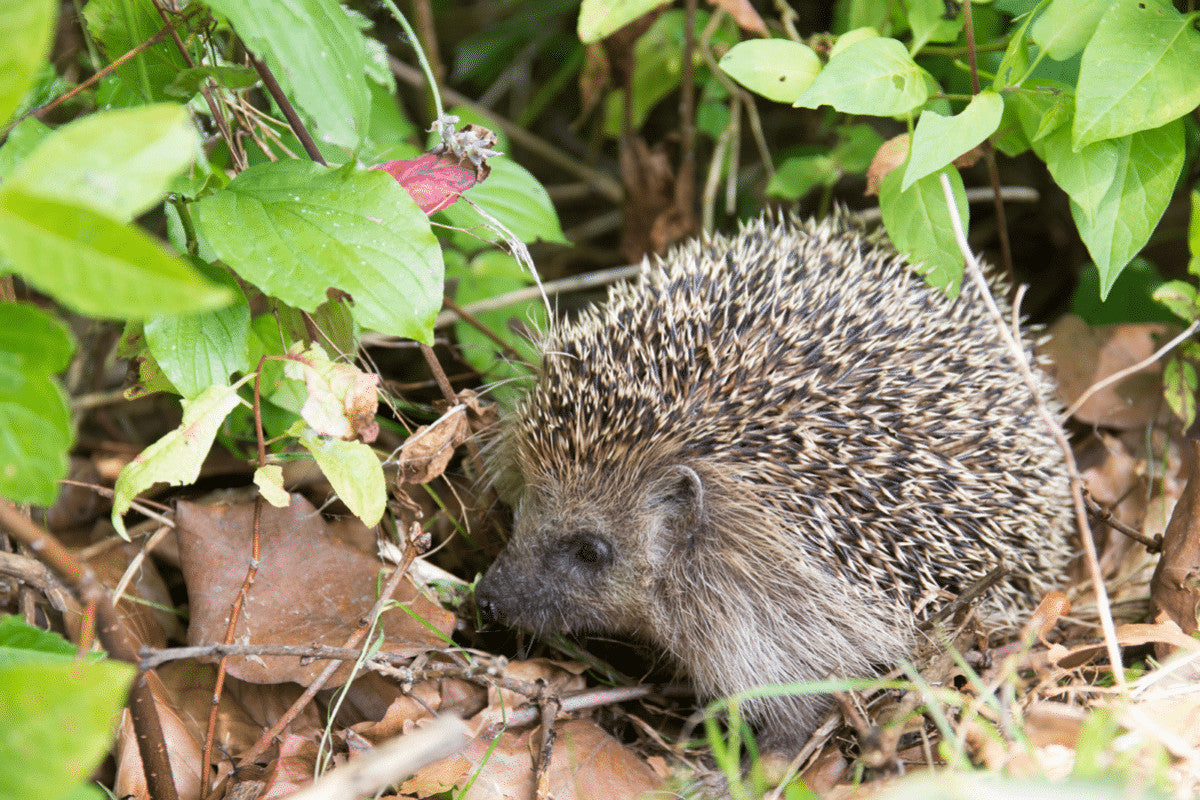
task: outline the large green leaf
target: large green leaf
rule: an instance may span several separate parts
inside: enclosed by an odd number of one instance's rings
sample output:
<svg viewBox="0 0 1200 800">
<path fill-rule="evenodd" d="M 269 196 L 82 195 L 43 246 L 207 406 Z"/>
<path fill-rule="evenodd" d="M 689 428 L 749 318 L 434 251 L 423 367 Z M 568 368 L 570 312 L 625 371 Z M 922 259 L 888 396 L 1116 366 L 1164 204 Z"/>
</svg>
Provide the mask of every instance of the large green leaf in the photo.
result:
<svg viewBox="0 0 1200 800">
<path fill-rule="evenodd" d="M 120 109 L 88 115 L 47 135 L 17 168 L 6 185 L 32 195 L 89 208 L 121 221 L 131 220 L 159 202 L 172 178 L 193 162 L 200 140 L 184 106 L 172 104 L 156 104 L 133 109 Z"/>
<path fill-rule="evenodd" d="M 825 104 L 845 113 L 884 116 L 905 114 L 923 104 L 928 96 L 926 74 L 912 59 L 902 43 L 892 38 L 873 37 L 856 43 L 834 55 L 812 84 L 795 102 L 796 106 L 814 108 Z"/>
<path fill-rule="evenodd" d="M 1105 297 L 1123 268 L 1145 245 L 1166 209 L 1183 164 L 1185 148 L 1183 122 L 1178 120 L 1156 129 L 1137 132 L 1101 145 L 1112 145 L 1115 162 L 1111 171 L 1105 171 L 1112 178 L 1102 186 L 1105 190 L 1090 213 L 1072 198 L 1072 215 L 1081 236 L 1099 270 L 1101 278 L 1101 298 Z"/>
<path fill-rule="evenodd" d="M 193 399 L 212 385 L 229 385 L 231 374 L 247 372 L 250 368 L 248 347 L 251 317 L 249 306 L 238 291 L 236 301 L 222 309 L 195 314 L 155 316 L 145 321 L 144 332 L 147 345 L 159 367 L 183 397 Z"/>
<path fill-rule="evenodd" d="M 65 368 L 74 349 L 74 342 L 66 326 L 30 305 L 0 302 L 0 465 L 0 495 L 17 502 L 50 506 L 57 495 L 58 483 L 67 473 L 67 451 L 73 439 L 69 410 L 63 392 L 51 376 Z"/>
<path fill-rule="evenodd" d="M 316 124 L 314 138 L 355 151 L 368 128 L 370 99 L 364 75 L 367 71 L 366 51 L 362 35 L 336 0 L 206 0 L 208 5 L 226 17 L 248 48 L 264 60 L 288 95 Z"/>
<path fill-rule="evenodd" d="M 578 22 L 578 36 L 585 45 L 598 41 L 652 10 L 665 4 L 666 0 L 582 0 Z"/>
<path fill-rule="evenodd" d="M 135 674 L 133 665 L 109 660 L 77 662 L 72 655 L 50 650 L 39 639 L 13 638 L 12 625 L 5 621 L 6 645 L 0 647 L 0 737 L 0 797 L 57 800 L 71 795 L 91 774 L 111 746 L 118 717 Z M 17 645 L 22 642 L 35 645 L 32 650 Z"/>
<path fill-rule="evenodd" d="M 739 43 L 729 50 L 720 61 L 720 66 L 729 76 L 748 89 L 776 102 L 793 103 L 812 83 L 821 69 L 820 59 L 808 45 L 784 39 L 757 39 Z"/>
<path fill-rule="evenodd" d="M 195 203 L 196 227 L 213 250 L 242 277 L 290 305 L 311 311 L 326 300 L 331 288 L 351 295 L 353 317 L 363 326 L 386 333 L 432 342 L 432 323 L 442 303 L 443 263 L 440 249 L 426 218 L 410 197 L 386 172 L 349 168 L 331 169 L 300 160 L 259 165 L 243 172 L 226 188 Z"/>
<path fill-rule="evenodd" d="M 165 24 L 151 0 L 89 0 L 83 13 L 89 33 L 109 60 L 114 61 L 140 46 L 159 32 Z M 119 87 L 123 105 L 135 105 L 141 103 L 172 99 L 165 89 L 187 65 L 173 42 L 168 38 L 143 50 L 117 67 L 114 75 L 107 79 L 110 91 Z"/>
<path fill-rule="evenodd" d="M 1200 103 L 1200 33 L 1194 27 L 1197 14 L 1181 15 L 1165 0 L 1116 0 L 1103 15 L 1093 37 L 1084 50 L 1079 75 L 1072 145 L 1077 149 L 1091 143 L 1161 126 L 1190 112 Z"/>
<path fill-rule="evenodd" d="M 0 42 L 4 43 L 0 50 L 0 124 L 6 122 L 17 108 L 32 84 L 39 69 L 46 60 L 50 49 L 54 28 L 57 4 L 54 0 L 0 0 Z"/>
<path fill-rule="evenodd" d="M 928 110 L 921 115 L 913 136 L 910 160 L 904 174 L 902 190 L 907 190 L 915 181 L 944 167 L 982 142 L 996 130 L 1003 112 L 1003 101 L 1000 94 L 987 90 L 976 95 L 962 112 L 952 117 L 945 117 Z"/>
<path fill-rule="evenodd" d="M 1033 23 L 1029 31 L 1030 37 L 1049 57 L 1060 61 L 1068 59 L 1081 51 L 1092 36 L 1104 12 L 1111 4 L 1111 0 L 1054 0 Z"/>
<path fill-rule="evenodd" d="M 970 221 L 961 175 L 952 167 L 947 167 L 937 173 L 925 176 L 906 190 L 901 191 L 901 171 L 898 167 L 886 176 L 880 188 L 880 209 L 889 235 L 897 249 L 917 265 L 931 285 L 945 289 L 952 297 L 958 293 L 963 272 L 964 260 L 956 241 L 939 175 L 945 172 L 950 179 L 959 216 L 965 229 Z"/>
<path fill-rule="evenodd" d="M 62 304 L 88 316 L 112 318 L 139 318 L 154 314 L 204 310 L 227 305 L 231 296 L 225 288 L 211 285 L 179 257 L 141 231 L 85 207 L 48 200 L 28 194 L 18 186 L 0 186 L 0 254 L 9 260 L 8 268 L 20 274 L 29 284 L 52 296 Z"/>
</svg>

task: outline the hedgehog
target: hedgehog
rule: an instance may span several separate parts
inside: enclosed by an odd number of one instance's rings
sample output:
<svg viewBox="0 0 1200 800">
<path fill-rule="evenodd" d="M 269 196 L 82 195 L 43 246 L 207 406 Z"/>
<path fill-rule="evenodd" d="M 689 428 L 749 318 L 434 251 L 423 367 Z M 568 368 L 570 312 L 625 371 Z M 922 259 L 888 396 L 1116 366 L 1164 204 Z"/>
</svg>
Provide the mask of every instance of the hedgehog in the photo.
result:
<svg viewBox="0 0 1200 800">
<path fill-rule="evenodd" d="M 1069 486 L 1061 452 L 1042 420 L 975 288 L 967 284 L 955 300 L 933 288 L 884 239 L 865 235 L 843 213 L 821 223 L 769 216 L 742 225 L 736 235 L 699 238 L 642 267 L 639 279 L 610 289 L 607 302 L 550 327 L 533 387 L 510 411 L 488 448 L 495 484 L 513 505 L 513 530 L 507 545 L 476 587 L 483 616 L 535 632 L 616 633 L 649 642 L 676 663 L 705 697 L 725 696 L 765 685 L 874 674 L 914 651 L 920 621 L 1001 564 L 1010 570 L 983 602 L 981 612 L 1012 622 L 1060 577 L 1069 558 Z M 825 714 L 826 700 L 793 694 L 743 704 L 764 748 L 795 751 Z"/>
</svg>

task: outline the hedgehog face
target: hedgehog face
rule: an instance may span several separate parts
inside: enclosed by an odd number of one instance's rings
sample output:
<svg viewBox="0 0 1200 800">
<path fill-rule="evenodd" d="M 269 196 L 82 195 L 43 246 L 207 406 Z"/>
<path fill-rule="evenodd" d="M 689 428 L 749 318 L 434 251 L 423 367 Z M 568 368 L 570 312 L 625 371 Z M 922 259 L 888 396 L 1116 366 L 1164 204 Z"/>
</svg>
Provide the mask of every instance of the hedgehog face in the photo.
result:
<svg viewBox="0 0 1200 800">
<path fill-rule="evenodd" d="M 577 489 L 596 486 L 595 482 L 540 480 L 535 487 L 526 487 L 516 508 L 514 532 L 507 547 L 481 581 L 475 594 L 481 611 L 499 621 L 538 632 L 602 632 L 652 635 L 654 626 L 647 611 L 654 607 L 654 588 L 662 571 L 664 544 L 676 538 L 682 516 L 679 494 L 680 472 L 670 471 L 656 479 L 645 474 L 634 480 L 605 481 L 603 496 Z"/>
</svg>

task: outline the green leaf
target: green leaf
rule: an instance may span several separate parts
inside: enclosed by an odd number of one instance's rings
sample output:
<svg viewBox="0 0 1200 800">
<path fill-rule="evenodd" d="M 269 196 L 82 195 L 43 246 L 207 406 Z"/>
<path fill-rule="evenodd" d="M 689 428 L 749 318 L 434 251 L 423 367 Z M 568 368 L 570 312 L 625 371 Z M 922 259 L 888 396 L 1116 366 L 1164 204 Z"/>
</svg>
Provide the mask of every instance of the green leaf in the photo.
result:
<svg viewBox="0 0 1200 800">
<path fill-rule="evenodd" d="M 1090 326 L 1153 322 L 1178 323 L 1178 317 L 1169 310 L 1167 306 L 1155 299 L 1155 293 L 1164 285 L 1164 281 L 1152 263 L 1138 255 L 1122 270 L 1103 301 L 1100 300 L 1101 278 L 1095 264 L 1088 262 L 1082 269 L 1071 298 L 1071 312 L 1079 316 Z"/>
<path fill-rule="evenodd" d="M 68 465 L 67 452 L 73 440 L 73 431 L 66 397 L 52 375 L 66 368 L 74 348 L 74 342 L 67 326 L 30 305 L 0 302 L 0 495 L 16 502 L 50 506 L 57 496 L 59 481 L 66 476 Z"/>
<path fill-rule="evenodd" d="M 1188 265 L 1188 273 L 1195 275 L 1200 275 L 1200 190 L 1193 190 L 1191 194 L 1191 208 L 1188 227 L 1188 243 L 1190 259 Z"/>
<path fill-rule="evenodd" d="M 246 46 L 264 60 L 285 91 L 316 124 L 313 138 L 352 150 L 356 149 L 367 130 L 369 119 L 369 94 L 364 76 L 367 71 L 366 51 L 362 34 L 335 0 L 209 0 L 206 4 L 226 17 Z"/>
<path fill-rule="evenodd" d="M 236 66 L 201 66 L 193 68 L 183 69 L 176 73 L 171 83 L 164 88 L 164 93 L 170 96 L 186 100 L 194 96 L 203 86 L 206 80 L 210 78 L 218 85 L 231 90 L 242 90 L 254 87 L 260 80 L 257 72 L 253 68 Z"/>
<path fill-rule="evenodd" d="M 0 797 L 59 800 L 89 778 L 112 744 L 119 713 L 136 672 L 134 665 L 112 661 L 75 661 L 73 656 L 0 646 L 0 717 L 5 723 L 0 728 Z"/>
<path fill-rule="evenodd" d="M 746 88 L 776 102 L 792 104 L 812 84 L 821 69 L 821 59 L 806 45 L 784 39 L 756 39 L 739 43 L 729 50 L 720 61 L 720 67 L 732 78 Z"/>
<path fill-rule="evenodd" d="M 768 184 L 765 190 L 766 196 L 798 200 L 818 186 L 832 186 L 840 177 L 842 173 L 836 161 L 829 155 L 813 155 L 785 159 L 778 167 L 775 175 Z"/>
<path fill-rule="evenodd" d="M 508 158 L 490 160 L 491 172 L 487 179 L 462 194 L 507 227 L 522 242 L 544 241 L 548 242 L 567 243 L 553 205 L 545 189 L 525 168 Z M 489 238 L 495 238 L 484 229 L 485 221 L 469 204 L 460 201 L 441 212 L 452 225 L 474 230 L 475 234 Z"/>
<path fill-rule="evenodd" d="M 941 169 L 982 142 L 997 129 L 1003 112 L 1003 100 L 999 94 L 986 90 L 976 95 L 962 112 L 952 117 L 946 117 L 927 111 L 922 114 L 914 132 L 910 159 L 903 178 L 902 191 L 907 189 L 919 179 Z"/>
<path fill-rule="evenodd" d="M 266 501 L 276 508 L 287 508 L 290 504 L 291 497 L 284 487 L 284 482 L 281 465 L 269 464 L 255 469 L 253 481 L 259 488 L 261 493 Z"/>
<path fill-rule="evenodd" d="M 361 325 L 385 333 L 431 342 L 433 321 L 442 303 L 443 263 L 440 249 L 426 218 L 408 194 L 386 172 L 347 168 L 331 169 L 300 160 L 261 164 L 241 173 L 226 188 L 193 204 L 197 231 L 225 263 L 266 293 L 310 312 L 326 301 L 330 288 L 346 292 L 353 298 L 352 315 Z"/>
<path fill-rule="evenodd" d="M 864 40 L 877 37 L 881 34 L 873 27 L 862 27 L 847 31 L 839 36 L 830 50 L 829 57 L 831 58 L 852 45 Z"/>
<path fill-rule="evenodd" d="M 512 256 L 490 248 L 477 254 L 467 266 L 456 273 L 461 279 L 457 282 L 456 299 L 461 306 L 526 287 L 531 284 L 531 277 Z M 535 331 L 544 330 L 547 316 L 543 302 L 538 298 L 498 309 L 477 313 L 476 318 L 497 335 L 528 363 L 537 363 L 541 355 L 528 336 L 519 335 L 510 324 L 514 320 Z M 455 324 L 455 336 L 464 359 L 488 378 L 497 392 L 503 394 L 506 387 L 499 385 L 505 378 L 528 377 L 529 369 L 498 354 L 496 343 L 465 321 Z"/>
<path fill-rule="evenodd" d="M 6 180 L 16 169 L 20 164 L 52 130 L 36 118 L 31 116 L 24 119 L 13 127 L 0 149 L 0 181 Z"/>
<path fill-rule="evenodd" d="M 1072 146 L 1078 149 L 1088 144 L 1162 126 L 1188 113 L 1200 103 L 1200 33 L 1194 27 L 1195 14 L 1184 16 L 1163 0 L 1116 0 L 1103 15 L 1093 37 L 1084 50 L 1079 75 Z"/>
<path fill-rule="evenodd" d="M 960 12 L 950 20 L 944 18 L 948 8 L 947 4 L 941 0 L 909 0 L 906 4 L 909 9 L 909 21 L 912 33 L 912 40 L 909 50 L 915 55 L 927 42 L 952 42 L 957 39 L 964 26 L 964 15 Z"/>
<path fill-rule="evenodd" d="M 239 290 L 233 289 L 238 300 L 224 308 L 199 314 L 155 316 L 145 320 L 144 331 L 147 345 L 159 367 L 184 398 L 193 399 L 212 385 L 229 385 L 231 374 L 247 372 L 250 368 L 248 344 L 251 316 L 249 306 Z"/>
<path fill-rule="evenodd" d="M 1163 374 L 1163 386 L 1164 398 L 1172 411 L 1182 422 L 1184 429 L 1190 428 L 1196 417 L 1196 396 L 1199 385 L 1195 365 L 1178 357 L 1174 357 L 1167 361 Z"/>
<path fill-rule="evenodd" d="M 598 41 L 652 10 L 664 4 L 664 0 L 583 0 L 580 10 L 577 29 L 581 43 L 588 44 Z"/>
<path fill-rule="evenodd" d="M 10 260 L 9 269 L 21 275 L 27 282 L 69 308 L 89 316 L 109 318 L 140 318 L 151 314 L 191 311 L 220 307 L 231 300 L 227 289 L 209 284 L 184 261 L 137 228 L 116 221 L 89 208 L 38 198 L 7 184 L 0 188 L 0 253 Z"/>
<path fill-rule="evenodd" d="M 826 104 L 844 113 L 889 116 L 908 113 L 925 102 L 928 96 L 926 73 L 912 60 L 903 44 L 892 38 L 868 38 L 845 49 L 832 58 L 812 84 L 795 102 L 794 106 L 814 108 Z"/>
<path fill-rule="evenodd" d="M 0 40 L 5 44 L 0 50 L 0 124 L 8 121 L 33 83 L 35 77 L 49 55 L 55 24 L 57 5 L 53 0 L 0 0 Z"/>
<path fill-rule="evenodd" d="M 13 615 L 0 615 L 0 652 L 10 657 L 14 656 L 13 650 L 23 650 L 49 654 L 55 654 L 74 658 L 78 648 L 56 633 L 28 625 L 20 617 Z"/>
<path fill-rule="evenodd" d="M 1081 52 L 1094 33 L 1101 17 L 1111 4 L 1113 0 L 1053 0 L 1043 13 L 1034 21 L 1029 31 L 1030 37 L 1049 57 L 1062 62 Z"/>
<path fill-rule="evenodd" d="M 90 208 L 111 218 L 126 222 L 145 212 L 160 201 L 173 177 L 192 163 L 201 143 L 185 107 L 173 104 L 157 104 L 131 109 L 121 109 L 91 114 L 61 128 L 46 137 L 15 171 L 5 187 L 47 199 Z"/>
<path fill-rule="evenodd" d="M 1088 194 L 1090 199 L 1100 189 L 1105 190 L 1090 213 L 1072 196 L 1072 215 L 1081 236 L 1101 274 L 1101 298 L 1105 297 L 1121 270 L 1146 243 L 1166 208 L 1183 165 L 1184 141 L 1182 121 L 1177 120 L 1159 128 L 1135 133 L 1101 145 L 1111 147 L 1115 162 L 1102 173 L 1111 179 L 1092 187 Z"/>
<path fill-rule="evenodd" d="M 944 172 L 950 177 L 958 212 L 965 230 L 969 222 L 969 212 L 961 176 L 952 166 L 939 172 L 925 177 L 906 190 L 901 190 L 901 172 L 898 168 L 887 175 L 880 188 L 880 209 L 889 235 L 898 250 L 908 258 L 933 286 L 943 288 L 953 297 L 958 294 L 964 267 L 963 256 L 956 242 L 939 176 Z"/>
<path fill-rule="evenodd" d="M 169 432 L 147 448 L 122 470 L 116 482 L 111 520 L 118 533 L 124 538 L 128 539 L 122 516 L 130 507 L 132 500 L 136 495 L 157 483 L 184 485 L 195 481 L 215 439 L 219 427 L 229 413 L 240 401 L 236 390 L 254 376 L 249 374 L 232 386 L 211 386 L 192 401 L 182 400 L 183 418 L 179 427 Z"/>
<path fill-rule="evenodd" d="M 379 459 L 368 445 L 357 442 L 310 435 L 300 437 L 299 441 L 311 453 L 337 495 L 356 516 L 369 528 L 379 523 L 385 509 L 387 495 L 384 474 Z"/>
<path fill-rule="evenodd" d="M 1153 299 L 1169 308 L 1173 314 L 1189 323 L 1197 318 L 1198 306 L 1198 294 L 1196 288 L 1184 281 L 1178 280 L 1173 280 L 1162 284 L 1153 292 Z"/>
<path fill-rule="evenodd" d="M 164 22 L 151 0 L 89 0 L 83 12 L 89 33 L 110 61 L 114 61 L 140 46 L 163 29 Z M 165 89 L 187 65 L 172 41 L 168 38 L 151 46 L 116 68 L 116 74 L 106 79 L 106 88 L 111 92 L 115 89 L 123 96 L 116 104 L 133 106 L 148 102 L 172 99 Z M 102 106 L 112 98 L 102 98 Z"/>
</svg>

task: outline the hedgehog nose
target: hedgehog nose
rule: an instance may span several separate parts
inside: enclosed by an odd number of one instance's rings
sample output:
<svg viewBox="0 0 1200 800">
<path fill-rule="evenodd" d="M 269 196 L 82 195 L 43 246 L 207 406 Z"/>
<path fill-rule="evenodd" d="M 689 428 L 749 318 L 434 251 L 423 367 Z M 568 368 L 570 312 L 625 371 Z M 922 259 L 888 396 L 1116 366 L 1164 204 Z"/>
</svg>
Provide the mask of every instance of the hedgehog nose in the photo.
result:
<svg viewBox="0 0 1200 800">
<path fill-rule="evenodd" d="M 480 615 L 481 621 L 485 624 L 492 624 L 498 622 L 498 613 L 496 608 L 494 602 L 477 594 L 476 597 L 476 602 Z"/>
<path fill-rule="evenodd" d="M 500 623 L 500 613 L 497 601 L 490 590 L 489 583 L 486 576 L 478 583 L 475 594 L 475 600 L 482 622 L 486 624 Z"/>
</svg>

